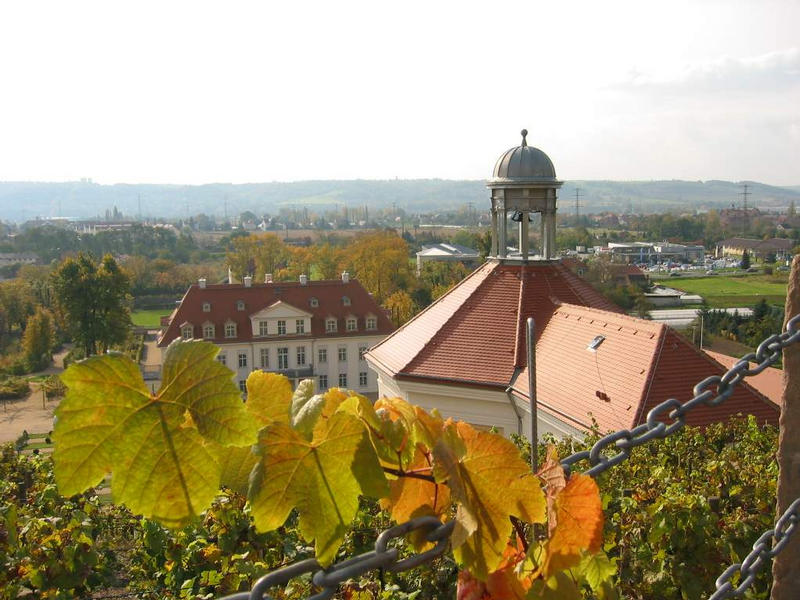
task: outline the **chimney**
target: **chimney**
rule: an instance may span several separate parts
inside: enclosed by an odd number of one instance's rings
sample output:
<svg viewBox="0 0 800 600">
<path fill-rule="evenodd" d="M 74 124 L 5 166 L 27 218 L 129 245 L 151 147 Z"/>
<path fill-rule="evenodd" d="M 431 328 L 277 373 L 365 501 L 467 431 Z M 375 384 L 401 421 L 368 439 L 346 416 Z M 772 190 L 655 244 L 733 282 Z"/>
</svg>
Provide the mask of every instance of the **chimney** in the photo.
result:
<svg viewBox="0 0 800 600">
<path fill-rule="evenodd" d="M 349 283 L 349 274 L 347 271 L 343 271 L 341 275 L 341 279 L 343 283 Z"/>
<path fill-rule="evenodd" d="M 302 273 L 299 277 L 300 284 L 303 285 L 307 285 L 308 281 L 308 279 L 307 275 L 303 274 Z"/>
<path fill-rule="evenodd" d="M 206 287 L 206 278 L 199 278 L 198 283 L 198 284 L 201 289 L 205 289 Z"/>
<path fill-rule="evenodd" d="M 265 283 L 269 284 L 273 283 L 273 277 L 272 273 L 266 273 L 265 276 Z"/>
<path fill-rule="evenodd" d="M 232 285 L 233 281 L 232 271 L 230 267 L 228 269 L 228 279 L 227 283 Z"/>
<path fill-rule="evenodd" d="M 251 287 L 252 283 L 252 277 L 250 276 L 245 276 L 244 279 L 244 286 L 248 288 Z"/>
</svg>

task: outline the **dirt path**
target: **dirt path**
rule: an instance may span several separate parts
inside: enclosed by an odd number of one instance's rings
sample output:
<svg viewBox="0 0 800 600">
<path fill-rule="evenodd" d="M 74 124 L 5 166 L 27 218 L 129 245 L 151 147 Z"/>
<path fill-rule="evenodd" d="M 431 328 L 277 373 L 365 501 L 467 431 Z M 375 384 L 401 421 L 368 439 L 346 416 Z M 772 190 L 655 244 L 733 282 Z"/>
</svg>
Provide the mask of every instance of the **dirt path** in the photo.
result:
<svg viewBox="0 0 800 600">
<path fill-rule="evenodd" d="M 3 405 L 0 409 L 0 443 L 14 441 L 21 435 L 23 430 L 33 433 L 46 433 L 52 430 L 53 412 L 58 404 L 58 400 L 48 401 L 43 408 L 42 393 L 38 385 L 34 383 L 31 387 L 31 392 L 25 399 L 2 401 Z M 53 364 L 43 371 L 30 375 L 40 375 L 57 374 L 63 372 L 63 360 L 70 348 L 65 348 L 54 356 Z"/>
</svg>

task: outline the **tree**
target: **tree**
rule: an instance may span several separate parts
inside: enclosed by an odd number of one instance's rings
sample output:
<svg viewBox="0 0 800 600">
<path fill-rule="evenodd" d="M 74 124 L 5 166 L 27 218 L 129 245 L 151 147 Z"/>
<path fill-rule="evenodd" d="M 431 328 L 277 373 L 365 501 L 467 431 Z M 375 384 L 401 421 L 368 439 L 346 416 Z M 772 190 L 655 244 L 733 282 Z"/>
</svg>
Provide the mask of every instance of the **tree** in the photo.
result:
<svg viewBox="0 0 800 600">
<path fill-rule="evenodd" d="M 741 269 L 745 270 L 751 267 L 751 263 L 749 254 L 746 249 L 745 249 L 742 255 L 742 260 L 741 258 L 740 265 Z"/>
<path fill-rule="evenodd" d="M 127 336 L 131 325 L 128 303 L 130 284 L 128 276 L 118 265 L 112 256 L 107 254 L 98 264 L 90 255 L 79 253 L 76 258 L 68 258 L 57 267 L 52 276 L 56 302 L 66 331 L 70 333 L 74 341 L 82 347 L 87 356 L 108 350 L 111 345 L 123 342 Z"/>
<path fill-rule="evenodd" d="M 357 236 L 351 246 L 346 249 L 344 259 L 348 267 L 370 293 L 381 303 L 400 287 L 404 287 L 409 272 L 408 245 L 393 229 Z"/>
<path fill-rule="evenodd" d="M 31 370 L 39 370 L 46 367 L 50 360 L 54 339 L 54 329 L 51 314 L 45 309 L 38 307 L 35 313 L 28 318 L 22 341 L 22 347 L 26 362 Z"/>
<path fill-rule="evenodd" d="M 233 238 L 230 249 L 226 254 L 227 262 L 235 277 L 241 278 L 248 275 L 261 280 L 267 272 L 274 274 L 285 265 L 289 252 L 286 245 L 276 234 L 266 232 L 266 234 L 242 236 Z"/>
<path fill-rule="evenodd" d="M 312 254 L 312 262 L 320 279 L 324 280 L 337 279 L 339 268 L 339 251 L 334 246 L 328 243 L 314 245 L 311 250 Z"/>
<path fill-rule="evenodd" d="M 409 294 L 401 290 L 394 293 L 385 300 L 384 307 L 389 310 L 391 314 L 391 318 L 394 323 L 398 327 L 408 321 L 413 315 L 413 301 Z"/>
</svg>

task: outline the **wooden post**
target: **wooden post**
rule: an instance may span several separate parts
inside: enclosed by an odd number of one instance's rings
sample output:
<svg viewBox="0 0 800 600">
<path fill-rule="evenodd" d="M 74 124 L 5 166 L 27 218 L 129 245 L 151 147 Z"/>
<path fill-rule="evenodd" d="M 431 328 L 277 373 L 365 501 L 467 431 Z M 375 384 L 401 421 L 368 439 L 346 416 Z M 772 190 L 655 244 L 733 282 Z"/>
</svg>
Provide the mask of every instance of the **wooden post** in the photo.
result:
<svg viewBox="0 0 800 600">
<path fill-rule="evenodd" d="M 796 498 L 800 496 L 800 347 L 797 343 L 783 349 L 783 376 L 784 388 L 782 396 L 782 409 L 780 417 L 780 426 L 778 460 L 780 470 L 777 491 L 777 516 L 781 515 Z M 771 600 L 796 600 L 800 587 L 800 536 L 795 532 L 788 544 L 776 557 L 773 564 L 773 585 L 771 595 Z M 785 307 L 785 321 L 800 313 L 800 255 L 795 255 L 790 274 Z"/>
</svg>

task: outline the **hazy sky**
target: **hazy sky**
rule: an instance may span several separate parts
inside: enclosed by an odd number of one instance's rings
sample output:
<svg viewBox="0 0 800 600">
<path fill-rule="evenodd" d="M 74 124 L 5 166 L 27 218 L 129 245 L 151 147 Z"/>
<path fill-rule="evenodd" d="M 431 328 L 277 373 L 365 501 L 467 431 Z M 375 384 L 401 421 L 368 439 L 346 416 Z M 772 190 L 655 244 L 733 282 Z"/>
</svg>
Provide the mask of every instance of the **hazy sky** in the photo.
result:
<svg viewBox="0 0 800 600">
<path fill-rule="evenodd" d="M 189 183 L 358 178 L 487 178 L 498 155 L 519 142 L 519 129 L 528 128 L 530 143 L 548 152 L 561 179 L 749 179 L 775 184 L 800 184 L 800 2 L 792 1 L 524 1 L 268 1 L 58 1 L 3 2 L 0 6 L 0 180 L 68 180 L 91 176 L 97 182 Z"/>
</svg>

